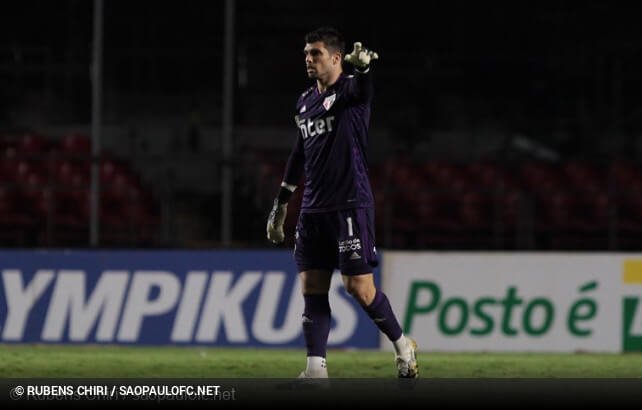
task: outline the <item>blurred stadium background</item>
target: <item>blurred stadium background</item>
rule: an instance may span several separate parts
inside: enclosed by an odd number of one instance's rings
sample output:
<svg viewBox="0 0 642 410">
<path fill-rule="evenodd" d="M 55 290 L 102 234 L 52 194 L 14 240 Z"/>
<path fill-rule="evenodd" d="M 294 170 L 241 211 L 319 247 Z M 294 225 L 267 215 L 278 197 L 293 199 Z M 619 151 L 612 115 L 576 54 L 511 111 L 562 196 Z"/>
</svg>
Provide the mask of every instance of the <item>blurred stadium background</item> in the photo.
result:
<svg viewBox="0 0 642 410">
<path fill-rule="evenodd" d="M 296 96 L 308 85 L 301 53 L 304 33 L 323 24 L 342 29 L 348 43 L 362 41 L 382 56 L 374 68 L 376 93 L 371 124 L 370 173 L 376 200 L 377 246 L 388 251 L 490 251 L 518 255 L 528 252 L 568 251 L 586 256 L 634 254 L 642 248 L 642 29 L 639 23 L 639 7 L 604 1 L 572 2 L 428 2 L 420 13 L 411 2 L 389 4 L 331 1 L 317 3 L 286 1 L 95 2 L 78 0 L 25 1 L 3 4 L 0 48 L 0 242 L 4 249 L 1 269 L 22 269 L 30 275 L 47 266 L 20 264 L 12 251 L 33 250 L 167 250 L 242 250 L 274 249 L 265 239 L 265 221 L 277 189 L 296 130 L 291 123 Z M 301 190 L 289 206 L 284 252 L 291 248 Z M 4 342 L 43 342 L 37 332 L 26 338 L 3 337 Z M 638 268 L 633 264 L 624 283 L 640 285 Z M 545 346 L 519 347 L 505 350 L 548 350 Z M 595 350 L 628 350 L 610 343 Z M 621 300 L 605 298 L 601 303 L 620 307 Z M 551 350 L 582 350 L 572 343 Z M 89 266 L 100 273 L 105 266 L 93 261 Z M 584 282 L 574 282 L 570 300 Z M 303 347 L 300 336 L 287 346 Z M 0 313 L 8 315 L 7 295 Z M 148 343 L 170 343 L 168 336 Z M 610 274 L 621 283 L 618 267 Z M 397 301 L 400 316 L 406 301 Z M 284 262 L 277 269 L 296 269 Z M 258 262 L 257 269 L 273 269 Z M 432 350 L 429 340 L 421 349 Z M 629 350 L 642 348 L 634 341 Z M 92 194 L 99 204 L 92 209 Z"/>
</svg>

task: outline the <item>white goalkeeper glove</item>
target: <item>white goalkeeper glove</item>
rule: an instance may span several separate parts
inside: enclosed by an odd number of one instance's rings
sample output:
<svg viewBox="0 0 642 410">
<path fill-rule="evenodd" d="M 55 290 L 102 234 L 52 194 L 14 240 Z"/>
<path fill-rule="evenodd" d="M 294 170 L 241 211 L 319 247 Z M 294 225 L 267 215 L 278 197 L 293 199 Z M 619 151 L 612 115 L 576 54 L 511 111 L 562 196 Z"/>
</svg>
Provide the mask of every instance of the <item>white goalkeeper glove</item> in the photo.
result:
<svg viewBox="0 0 642 410">
<path fill-rule="evenodd" d="M 276 245 L 284 241 L 284 232 L 283 227 L 285 219 L 287 215 L 287 203 L 279 204 L 277 199 L 275 199 L 273 207 L 269 215 L 267 226 L 267 238 Z"/>
<path fill-rule="evenodd" d="M 363 48 L 361 42 L 355 42 L 353 51 L 345 56 L 345 60 L 349 63 L 355 66 L 358 70 L 363 71 L 367 71 L 372 60 L 378 59 L 378 55 L 376 52 Z"/>
</svg>

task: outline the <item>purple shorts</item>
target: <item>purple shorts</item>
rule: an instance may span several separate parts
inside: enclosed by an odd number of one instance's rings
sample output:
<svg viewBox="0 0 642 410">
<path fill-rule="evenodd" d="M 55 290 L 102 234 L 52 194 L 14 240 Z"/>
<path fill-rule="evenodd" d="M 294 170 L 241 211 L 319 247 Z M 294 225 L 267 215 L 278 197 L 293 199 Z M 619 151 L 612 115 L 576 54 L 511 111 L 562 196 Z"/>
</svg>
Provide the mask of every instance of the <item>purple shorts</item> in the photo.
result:
<svg viewBox="0 0 642 410">
<path fill-rule="evenodd" d="M 294 257 L 300 272 L 315 269 L 322 269 L 333 270 L 337 268 L 345 275 L 355 275 L 371 273 L 378 264 L 375 246 L 374 219 L 374 210 L 370 208 L 356 208 L 322 213 L 301 213 L 296 227 Z"/>
</svg>

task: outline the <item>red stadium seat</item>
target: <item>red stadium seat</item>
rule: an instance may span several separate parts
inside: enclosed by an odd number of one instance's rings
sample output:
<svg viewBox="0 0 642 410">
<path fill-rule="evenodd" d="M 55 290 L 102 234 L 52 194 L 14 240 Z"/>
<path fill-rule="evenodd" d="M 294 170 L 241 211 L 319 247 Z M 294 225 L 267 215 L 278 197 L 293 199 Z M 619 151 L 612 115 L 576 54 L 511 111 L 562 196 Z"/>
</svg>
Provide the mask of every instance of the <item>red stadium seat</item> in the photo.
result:
<svg viewBox="0 0 642 410">
<path fill-rule="evenodd" d="M 619 195 L 616 199 L 617 213 L 618 229 L 624 233 L 642 233 L 642 192 L 630 192 Z"/>
<path fill-rule="evenodd" d="M 62 185 L 73 185 L 73 179 L 76 174 L 76 170 L 74 169 L 73 164 L 69 161 L 65 161 L 58 164 L 55 168 L 55 176 L 56 182 Z"/>
<path fill-rule="evenodd" d="M 0 214 L 8 214 L 14 212 L 18 207 L 18 194 L 15 189 L 7 188 L 0 185 Z"/>
<path fill-rule="evenodd" d="M 477 186 L 490 192 L 502 187 L 505 190 L 517 190 L 521 185 L 510 170 L 503 166 L 489 162 L 483 161 L 470 163 L 466 170 L 468 174 Z"/>
<path fill-rule="evenodd" d="M 524 182 L 525 187 L 536 192 L 549 192 L 563 189 L 563 188 L 569 184 L 566 182 L 564 177 L 554 165 L 535 161 L 525 163 L 521 168 L 521 177 Z"/>
<path fill-rule="evenodd" d="M 461 228 L 461 221 L 457 218 L 458 208 L 458 194 L 450 193 L 442 193 L 422 192 L 417 195 L 417 201 L 415 202 L 416 210 L 413 216 L 416 215 L 417 219 L 408 222 L 414 223 L 417 229 L 428 230 L 434 232 L 451 232 Z"/>
<path fill-rule="evenodd" d="M 72 154 L 91 154 L 91 141 L 89 137 L 81 135 L 74 134 L 70 134 L 64 136 L 60 142 L 60 148 L 62 152 Z"/>
<path fill-rule="evenodd" d="M 56 199 L 52 190 L 48 188 L 35 190 L 30 193 L 29 197 L 32 201 L 31 206 L 35 214 L 43 225 L 50 216 L 53 217 L 61 210 L 56 206 Z"/>
<path fill-rule="evenodd" d="M 538 200 L 538 208 L 536 212 L 536 218 L 537 226 L 540 228 L 563 233 L 582 234 L 594 233 L 599 229 L 604 228 L 604 226 L 599 226 L 596 217 L 596 209 L 595 196 L 579 193 L 570 193 L 565 191 L 552 193 L 546 200 Z"/>
<path fill-rule="evenodd" d="M 611 224 L 611 220 L 613 216 L 612 209 L 615 205 L 606 193 L 598 193 L 597 195 L 587 198 L 587 218 L 593 225 L 595 229 L 604 231 L 608 230 Z"/>
<path fill-rule="evenodd" d="M 17 152 L 22 153 L 43 153 L 47 151 L 47 140 L 44 136 L 36 134 L 30 133 L 26 133 L 17 138 L 16 148 Z"/>
<path fill-rule="evenodd" d="M 517 228 L 527 216 L 523 214 L 525 209 L 524 204 L 525 198 L 521 192 L 517 190 L 510 190 L 501 194 L 498 199 L 500 206 L 500 218 L 504 229 L 509 232 L 516 230 Z"/>
<path fill-rule="evenodd" d="M 585 192 L 594 196 L 602 192 L 607 192 L 608 176 L 606 170 L 601 170 L 587 163 L 575 161 L 571 161 L 562 165 L 562 170 L 565 176 L 570 183 L 573 189 Z"/>
<path fill-rule="evenodd" d="M 20 194 L 16 189 L 8 188 L 0 186 L 0 225 L 4 227 L 8 226 L 15 227 L 22 227 L 26 228 L 34 225 L 35 221 L 24 205 L 24 203 L 21 199 Z"/>
<path fill-rule="evenodd" d="M 615 162 L 611 164 L 609 171 L 611 176 L 612 175 L 618 191 L 622 192 L 633 191 L 642 191 L 642 170 L 636 165 L 629 163 L 619 162 Z"/>
<path fill-rule="evenodd" d="M 10 181 L 15 182 L 17 173 L 18 165 L 20 160 L 16 151 L 14 147 L 7 147 L 3 153 L 2 164 L 2 172 L 6 180 Z"/>
<path fill-rule="evenodd" d="M 3 231 L 0 235 L 0 242 L 23 244 L 25 237 L 39 238 L 41 245 L 56 245 L 56 238 L 80 244 L 86 243 L 90 209 L 90 160 L 86 157 L 91 151 L 91 141 L 85 136 L 71 134 L 64 137 L 55 145 L 49 143 L 43 136 L 33 133 L 26 133 L 18 137 L 14 143 L 8 142 L 0 135 L 0 152 L 3 158 L 0 167 L 0 222 Z M 132 227 L 138 227 L 134 233 L 142 238 L 146 236 L 153 242 L 158 240 L 160 221 L 158 206 L 151 194 L 143 188 L 138 176 L 131 172 L 127 162 L 115 159 L 105 159 L 100 162 L 99 171 L 101 181 L 100 216 L 103 230 L 119 233 L 121 242 L 126 241 L 132 231 Z"/>
<path fill-rule="evenodd" d="M 129 184 L 139 186 L 140 184 L 137 177 L 131 173 L 128 166 L 121 161 L 112 159 L 102 159 L 100 163 L 100 173 L 101 185 L 110 186 L 116 183 L 121 184 L 125 178 Z M 115 180 L 120 179 L 120 182 Z"/>
<path fill-rule="evenodd" d="M 494 199 L 491 194 L 483 193 L 466 192 L 461 198 L 458 218 L 467 230 L 490 230 L 494 222 Z"/>
<path fill-rule="evenodd" d="M 56 212 L 54 221 L 56 226 L 75 228 L 87 228 L 89 224 L 89 202 L 87 193 L 78 195 L 76 191 L 59 190 L 55 191 L 54 202 L 54 208 Z"/>
</svg>

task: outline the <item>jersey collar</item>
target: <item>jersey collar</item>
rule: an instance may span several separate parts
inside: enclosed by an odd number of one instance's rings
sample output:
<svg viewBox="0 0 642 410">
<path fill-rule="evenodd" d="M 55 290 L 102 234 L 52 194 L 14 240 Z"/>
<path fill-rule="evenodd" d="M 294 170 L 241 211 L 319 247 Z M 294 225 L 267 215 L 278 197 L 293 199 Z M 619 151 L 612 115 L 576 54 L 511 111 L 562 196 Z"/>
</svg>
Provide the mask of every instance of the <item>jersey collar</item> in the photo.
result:
<svg viewBox="0 0 642 410">
<path fill-rule="evenodd" d="M 321 92 L 320 92 L 318 88 L 318 84 L 315 83 L 314 87 L 315 95 L 318 96 L 329 92 L 334 90 L 336 87 L 345 77 L 346 76 L 345 71 L 342 71 L 336 81 L 325 90 L 327 91 Z"/>
</svg>

